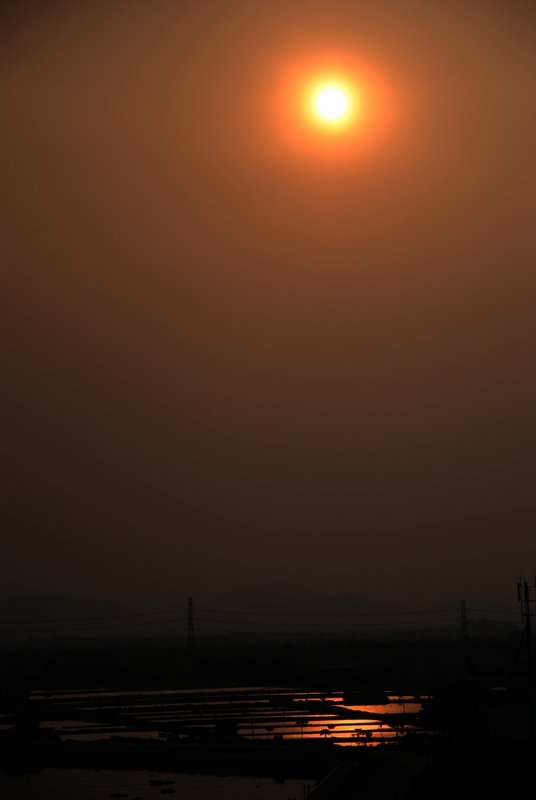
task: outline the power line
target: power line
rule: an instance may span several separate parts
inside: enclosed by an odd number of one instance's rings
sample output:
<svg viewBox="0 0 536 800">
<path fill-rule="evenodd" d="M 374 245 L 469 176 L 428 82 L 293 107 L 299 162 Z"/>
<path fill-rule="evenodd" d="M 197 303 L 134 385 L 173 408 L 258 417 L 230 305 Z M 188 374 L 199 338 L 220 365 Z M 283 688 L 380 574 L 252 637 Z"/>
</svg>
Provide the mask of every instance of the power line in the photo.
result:
<svg viewBox="0 0 536 800">
<path fill-rule="evenodd" d="M 36 639 L 0 639 L 0 649 L 5 645 L 18 644 L 24 644 L 30 646 L 44 645 L 50 643 L 71 642 L 74 637 L 77 643 L 89 641 L 94 643 L 97 642 L 100 644 L 109 638 L 105 636 L 101 637 L 79 637 L 74 636 L 70 637 L 61 637 L 57 639 L 53 637 Z M 111 642 L 117 639 L 131 639 L 141 637 L 156 639 L 159 637 L 165 637 L 169 635 L 180 634 L 184 637 L 184 628 L 165 631 L 152 631 L 123 634 L 114 634 L 110 639 Z M 76 629 L 71 632 L 76 635 Z"/>
<path fill-rule="evenodd" d="M 196 625 L 196 630 L 205 632 L 222 633 L 231 633 L 237 635 L 299 635 L 300 633 L 315 632 L 315 628 L 309 628 L 308 631 L 260 631 L 253 629 L 237 631 L 238 630 L 231 631 L 215 628 L 204 628 Z M 393 625 L 418 625 L 435 623 L 439 620 L 423 620 L 410 623 L 401 621 L 389 623 Z M 376 626 L 379 624 L 375 622 L 364 623 L 357 623 L 355 627 L 361 627 Z M 457 623 L 460 621 L 456 616 L 448 619 L 439 621 L 449 623 Z M 336 634 L 344 633 L 348 629 L 338 630 L 331 628 L 331 631 Z"/>
<path fill-rule="evenodd" d="M 197 611 L 216 614 L 283 617 L 324 617 L 329 618 L 403 616 L 425 614 L 431 614 L 452 613 L 453 609 L 437 609 L 402 611 L 378 612 L 332 613 L 260 611 L 251 611 L 198 608 Z M 158 611 L 111 615 L 80 617 L 0 620 L 0 624 L 34 624 L 45 623 L 95 621 L 147 617 L 166 614 L 184 613 L 184 608 Z M 469 612 L 500 614 L 518 616 L 519 612 L 490 609 L 482 609 L 466 608 Z M 160 625 L 160 620 L 155 622 Z"/>
<path fill-rule="evenodd" d="M 35 624 L 43 622 L 55 622 L 94 621 L 112 619 L 130 618 L 146 616 L 152 616 L 160 614 L 184 613 L 184 608 L 176 609 L 159 611 L 134 613 L 115 615 L 111 615 L 88 617 L 51 618 L 29 619 L 7 620 L 0 620 L 0 624 L 22 624 L 26 623 Z"/>
<path fill-rule="evenodd" d="M 437 609 L 405 611 L 381 612 L 339 613 L 333 613 L 291 612 L 251 611 L 239 611 L 216 609 L 197 608 L 198 612 L 222 614 L 235 614 L 251 616 L 272 616 L 295 617 L 332 617 L 330 618 L 357 617 L 402 616 L 419 614 L 442 613 L 452 613 L 454 609 Z"/>
<path fill-rule="evenodd" d="M 306 627 L 310 628 L 315 627 L 334 627 L 334 623 L 326 622 L 289 622 L 279 621 L 276 623 L 256 620 L 254 624 L 257 626 L 272 626 L 275 624 L 293 627 Z M 438 623 L 451 621 L 451 619 L 436 619 L 430 620 L 426 619 L 422 620 L 397 621 L 389 622 L 387 621 L 383 624 L 388 625 L 423 624 L 430 622 Z M 346 626 L 357 627 L 364 625 L 378 625 L 382 623 L 378 621 L 372 622 L 349 622 L 345 623 Z M 221 620 L 221 625 L 236 625 L 243 624 L 243 620 Z M 201 617 L 197 617 L 198 621 L 213 623 L 220 622 L 220 620 L 205 619 Z"/>
<path fill-rule="evenodd" d="M 188 615 L 187 620 L 188 624 L 187 629 L 187 644 L 189 649 L 192 649 L 194 646 L 194 628 L 193 605 L 193 598 L 188 596 Z"/>
<path fill-rule="evenodd" d="M 434 619 L 415 620 L 414 622 L 393 622 L 387 624 L 389 625 L 423 625 L 436 624 L 439 622 L 459 622 L 458 617 L 450 617 L 447 619 L 440 620 Z M 224 632 L 231 633 L 272 633 L 269 631 L 257 631 L 253 629 L 238 631 L 226 631 L 221 628 L 200 628 L 196 625 L 196 630 L 209 630 L 220 633 Z M 354 627 L 367 627 L 371 625 L 378 625 L 378 622 L 357 622 Z M 338 630 L 331 628 L 335 633 L 340 633 L 348 629 Z M 315 628 L 309 626 L 308 630 L 314 632 Z M 292 633 L 292 631 L 279 631 L 282 633 Z M 210 620 L 200 620 L 203 622 L 210 622 Z M 269 625 L 269 623 L 263 623 L 265 625 Z M 308 623 L 301 623 L 301 625 L 304 625 Z M 255 624 L 260 625 L 261 623 L 257 623 Z"/>
<path fill-rule="evenodd" d="M 252 629 L 248 631 L 238 630 L 227 630 L 223 628 L 208 628 L 196 626 L 196 630 L 207 633 L 242 635 L 271 636 L 285 636 L 316 632 L 315 627 L 309 627 L 304 631 L 294 631 L 290 630 L 284 631 L 263 631 Z M 86 628 L 84 629 L 37 631 L 43 635 L 41 639 L 30 642 L 26 639 L 0 639 L 0 646 L 14 644 L 43 644 L 54 640 L 54 638 L 46 635 L 64 632 L 70 633 L 73 637 L 76 634 L 91 630 L 108 630 L 113 628 Z M 124 634 L 114 634 L 112 639 L 130 639 L 140 637 L 152 638 L 163 637 L 178 634 L 185 636 L 184 628 L 161 631 L 148 631 Z M 453 617 L 444 620 L 430 619 L 411 622 L 399 621 L 387 624 L 396 626 L 411 625 L 417 625 L 458 622 L 457 618 Z M 363 622 L 355 624 L 352 628 L 378 626 L 378 622 Z M 349 630 L 347 629 L 337 630 L 332 628 L 325 631 L 327 633 L 341 634 Z M 15 631 L 19 635 L 23 635 L 26 631 Z M 63 641 L 71 637 L 63 637 Z M 210 620 L 202 620 L 208 622 Z"/>
<path fill-rule="evenodd" d="M 163 625 L 168 624 L 169 621 L 147 621 L 149 622 L 127 623 L 122 625 L 104 626 L 95 626 L 79 628 L 61 628 L 45 629 L 23 630 L 18 630 L 2 631 L 1 634 L 32 634 L 63 633 L 71 633 L 88 631 L 121 629 L 129 627 L 136 627 L 152 625 Z M 186 617 L 178 620 L 173 620 L 173 622 L 181 622 L 186 621 Z"/>
<path fill-rule="evenodd" d="M 4 631 L 0 633 L 17 635 L 70 633 L 71 634 L 88 631 L 105 631 L 136 627 L 158 626 L 168 624 L 167 620 L 154 620 L 145 622 L 127 623 L 119 625 L 75 627 L 66 628 L 32 629 L 24 629 Z M 277 624 L 292 627 L 320 627 L 333 627 L 334 622 L 313 622 L 312 618 L 318 617 L 322 618 L 329 617 L 333 620 L 351 618 L 355 615 L 320 615 L 302 615 L 309 617 L 311 621 L 304 622 L 296 621 L 285 621 L 279 620 Z M 384 621 L 388 625 L 421 624 L 444 622 L 450 622 L 450 618 L 436 619 L 420 619 L 401 621 L 394 620 Z M 200 622 L 219 622 L 223 625 L 241 625 L 243 620 L 229 619 L 216 620 L 198 617 Z M 380 620 L 372 622 L 345 622 L 347 626 L 375 625 L 380 624 Z M 191 636 L 192 630 L 190 626 L 193 621 L 190 616 L 173 620 L 174 623 L 183 622 L 188 622 L 188 632 Z M 268 627 L 274 624 L 269 621 L 256 620 L 254 624 L 258 626 Z M 413 612 L 423 614 L 425 612 Z"/>
<path fill-rule="evenodd" d="M 466 608 L 466 611 L 478 613 L 484 613 L 497 614 L 510 615 L 519 617 L 519 611 L 504 611 L 488 609 L 480 609 Z"/>
</svg>

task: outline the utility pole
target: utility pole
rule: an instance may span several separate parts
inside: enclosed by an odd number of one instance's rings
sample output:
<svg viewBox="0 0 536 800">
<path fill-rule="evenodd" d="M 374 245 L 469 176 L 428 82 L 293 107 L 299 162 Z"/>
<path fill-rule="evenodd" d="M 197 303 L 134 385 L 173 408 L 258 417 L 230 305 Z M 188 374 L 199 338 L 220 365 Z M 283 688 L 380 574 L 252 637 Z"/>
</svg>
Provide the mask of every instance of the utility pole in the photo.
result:
<svg viewBox="0 0 536 800">
<path fill-rule="evenodd" d="M 536 699 L 533 666 L 532 639 L 531 622 L 531 607 L 530 609 L 531 598 L 530 593 L 536 591 L 536 578 L 535 585 L 530 585 L 524 580 L 517 585 L 518 593 L 518 600 L 521 604 L 522 608 L 522 613 L 525 624 L 525 634 L 527 646 L 527 663 L 529 686 L 531 732 L 533 743 L 536 739 Z"/>
<path fill-rule="evenodd" d="M 466 601 L 462 599 L 460 610 L 460 635 L 462 646 L 466 647 L 468 636 L 467 624 L 466 605 Z"/>
<path fill-rule="evenodd" d="M 194 632 L 193 609 L 193 597 L 188 597 L 188 620 L 187 639 L 187 643 L 188 649 L 193 649 L 194 645 Z"/>
<path fill-rule="evenodd" d="M 468 639 L 467 618 L 466 600 L 461 600 L 460 609 L 460 635 L 461 653 L 463 664 L 462 668 L 464 672 L 464 676 L 466 676 L 468 671 L 469 661 Z"/>
</svg>

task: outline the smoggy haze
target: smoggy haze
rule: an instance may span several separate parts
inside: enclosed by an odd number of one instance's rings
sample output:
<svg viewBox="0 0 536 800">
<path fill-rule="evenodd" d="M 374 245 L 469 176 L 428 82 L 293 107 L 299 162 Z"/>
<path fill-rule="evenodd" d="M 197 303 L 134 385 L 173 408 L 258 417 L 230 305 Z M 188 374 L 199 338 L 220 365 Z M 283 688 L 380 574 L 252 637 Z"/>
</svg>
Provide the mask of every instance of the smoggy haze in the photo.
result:
<svg viewBox="0 0 536 800">
<path fill-rule="evenodd" d="M 211 596 L 278 579 L 380 602 L 429 603 L 465 596 L 512 603 L 520 565 L 532 573 L 535 523 L 535 357 L 536 13 L 531 2 L 340 0 L 290 3 L 122 1 L 1 4 L 0 78 L 2 98 L 1 329 L 2 522 L 1 597 L 62 591 L 108 598 Z M 338 158 L 304 146 L 287 134 L 276 94 L 294 68 L 333 56 L 358 61 L 378 82 L 390 112 L 376 138 Z"/>
</svg>

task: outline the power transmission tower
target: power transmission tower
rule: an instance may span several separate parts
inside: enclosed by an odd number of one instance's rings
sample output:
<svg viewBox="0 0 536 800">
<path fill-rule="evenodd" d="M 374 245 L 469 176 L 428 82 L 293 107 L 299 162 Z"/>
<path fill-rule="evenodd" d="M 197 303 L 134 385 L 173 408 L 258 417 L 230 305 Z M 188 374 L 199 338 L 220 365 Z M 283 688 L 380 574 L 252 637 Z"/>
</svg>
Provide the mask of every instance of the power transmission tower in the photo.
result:
<svg viewBox="0 0 536 800">
<path fill-rule="evenodd" d="M 188 620 L 187 641 L 187 645 L 189 649 L 194 647 L 194 632 L 193 609 L 193 597 L 188 597 Z"/>
<path fill-rule="evenodd" d="M 466 604 L 465 600 L 462 600 L 460 610 L 460 636 L 463 646 L 467 643 L 468 636 L 467 623 Z"/>
<path fill-rule="evenodd" d="M 466 676 L 469 670 L 469 644 L 467 622 L 467 616 L 466 601 L 462 599 L 460 606 L 460 633 L 461 655 L 463 675 Z"/>
<path fill-rule="evenodd" d="M 525 633 L 527 649 L 527 663 L 529 686 L 531 729 L 533 742 L 536 738 L 536 698 L 533 665 L 532 642 L 531 617 L 531 610 L 530 606 L 531 600 L 531 591 L 536 591 L 536 578 L 535 585 L 530 586 L 525 579 L 517 585 L 518 596 L 518 600 L 522 605 L 522 614 L 525 625 L 524 633 Z"/>
</svg>

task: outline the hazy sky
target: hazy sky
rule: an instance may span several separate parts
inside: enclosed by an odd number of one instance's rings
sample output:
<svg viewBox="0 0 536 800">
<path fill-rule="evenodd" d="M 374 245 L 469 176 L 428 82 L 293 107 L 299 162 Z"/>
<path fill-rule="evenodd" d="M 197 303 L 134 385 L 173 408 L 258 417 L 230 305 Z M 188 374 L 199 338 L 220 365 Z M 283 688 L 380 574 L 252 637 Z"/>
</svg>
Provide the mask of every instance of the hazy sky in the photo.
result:
<svg viewBox="0 0 536 800">
<path fill-rule="evenodd" d="M 1 3 L 1 314 L 2 545 L 0 595 L 66 591 L 113 598 L 206 596 L 281 579 L 381 601 L 428 602 L 466 597 L 514 602 L 520 565 L 532 572 L 535 555 L 536 144 L 536 9 L 529 0 L 325 0 L 243 0 L 90 0 L 83 2 Z M 300 122 L 289 87 L 332 64 L 343 65 L 369 90 L 368 118 L 338 150 Z"/>
</svg>

